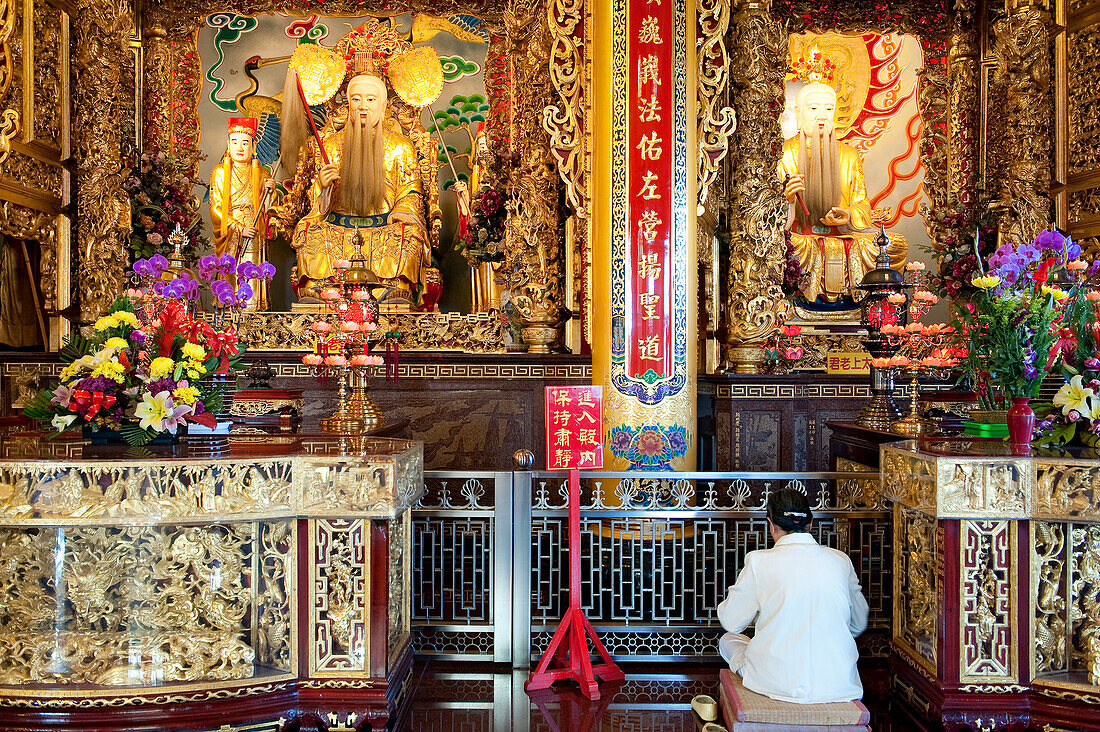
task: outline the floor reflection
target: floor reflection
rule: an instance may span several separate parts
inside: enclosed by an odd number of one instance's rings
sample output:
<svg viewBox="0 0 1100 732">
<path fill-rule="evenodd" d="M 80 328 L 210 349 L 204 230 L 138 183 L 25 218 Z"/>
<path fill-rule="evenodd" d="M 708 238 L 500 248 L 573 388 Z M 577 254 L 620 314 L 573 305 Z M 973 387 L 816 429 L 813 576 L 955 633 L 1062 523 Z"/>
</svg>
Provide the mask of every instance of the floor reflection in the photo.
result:
<svg viewBox="0 0 1100 732">
<path fill-rule="evenodd" d="M 575 684 L 564 682 L 529 697 L 522 688 L 528 673 L 483 667 L 476 670 L 465 664 L 418 663 L 414 671 L 416 676 L 408 702 L 394 729 L 403 732 L 499 732 L 505 729 L 526 732 L 685 732 L 703 727 L 690 709 L 691 698 L 699 693 L 718 697 L 718 668 L 678 667 L 668 669 L 661 663 L 661 673 L 653 673 L 653 666 L 621 665 L 627 676 L 624 681 L 601 684 L 602 699 L 592 702 L 581 695 Z M 889 677 L 881 667 L 864 672 L 865 702 L 872 712 L 872 728 L 879 732 L 905 732 L 911 727 L 891 721 L 885 692 Z"/>
</svg>

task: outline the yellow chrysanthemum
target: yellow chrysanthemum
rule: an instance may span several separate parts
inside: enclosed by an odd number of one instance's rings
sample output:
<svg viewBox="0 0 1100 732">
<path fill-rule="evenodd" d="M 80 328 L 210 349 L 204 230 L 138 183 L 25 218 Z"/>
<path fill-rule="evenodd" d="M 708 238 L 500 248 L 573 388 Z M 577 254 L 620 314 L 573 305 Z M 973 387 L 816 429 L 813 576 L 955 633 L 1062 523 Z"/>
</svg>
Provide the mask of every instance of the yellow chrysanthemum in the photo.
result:
<svg viewBox="0 0 1100 732">
<path fill-rule="evenodd" d="M 206 360 L 207 354 L 204 348 L 197 344 L 193 343 L 185 343 L 182 347 L 182 352 L 185 357 L 191 361 L 200 362 L 200 363 Z"/>
<path fill-rule="evenodd" d="M 103 361 L 95 366 L 91 373 L 92 377 L 102 376 L 111 379 L 120 383 L 124 381 L 125 368 L 119 362 Z"/>
<path fill-rule="evenodd" d="M 173 397 L 176 402 L 187 405 L 191 405 L 196 402 L 200 395 L 198 389 L 194 387 L 187 386 L 178 388 L 173 391 Z"/>
<path fill-rule="evenodd" d="M 105 344 L 105 347 L 110 348 L 115 348 L 120 350 L 129 348 L 128 342 L 123 338 L 117 336 L 108 339 Z"/>
<path fill-rule="evenodd" d="M 158 357 L 151 362 L 150 367 L 150 379 L 158 379 L 166 377 L 172 374 L 175 368 L 175 363 L 171 358 L 165 357 Z"/>
<path fill-rule="evenodd" d="M 991 289 L 997 286 L 1001 281 L 1001 277 L 994 275 L 988 275 L 986 276 L 976 277 L 971 280 L 971 284 L 976 287 L 982 289 Z"/>
<path fill-rule="evenodd" d="M 122 323 L 132 328 L 138 328 L 139 322 L 135 314 L 127 311 L 122 311 L 114 313 L 114 317 Z"/>
<path fill-rule="evenodd" d="M 187 376 L 191 379 L 198 379 L 207 373 L 206 369 L 200 363 L 194 362 L 190 362 L 186 364 L 186 370 Z"/>
<path fill-rule="evenodd" d="M 121 321 L 114 315 L 108 315 L 100 318 L 94 323 L 94 331 L 102 331 L 121 326 Z"/>
</svg>

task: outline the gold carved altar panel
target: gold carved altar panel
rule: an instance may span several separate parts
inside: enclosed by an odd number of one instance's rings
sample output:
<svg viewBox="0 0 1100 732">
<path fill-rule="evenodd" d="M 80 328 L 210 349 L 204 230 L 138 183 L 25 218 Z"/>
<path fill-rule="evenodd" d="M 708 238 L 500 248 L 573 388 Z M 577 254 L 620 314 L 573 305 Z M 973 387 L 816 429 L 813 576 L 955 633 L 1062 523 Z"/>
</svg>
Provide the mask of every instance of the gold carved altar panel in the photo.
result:
<svg viewBox="0 0 1100 732">
<path fill-rule="evenodd" d="M 1055 72 L 1052 81 L 1056 107 L 1056 162 L 1052 193 L 1057 209 L 1057 222 L 1085 245 L 1088 252 L 1093 255 L 1100 252 L 1100 150 L 1100 90 L 1092 81 L 1100 75 L 1100 18 L 1088 4 L 1060 1 L 1052 3 L 1057 32 L 1054 48 Z"/>
<path fill-rule="evenodd" d="M 39 280 L 35 306 L 47 312 L 63 309 L 70 302 L 70 212 L 64 209 L 71 201 L 71 175 L 66 165 L 71 156 L 71 115 L 73 107 L 73 81 L 71 73 L 71 23 L 76 7 L 65 0 L 1 0 L 0 5 L 0 233 L 40 248 Z M 56 347 L 60 342 L 63 320 L 51 319 L 51 343 Z M 5 278 L 22 280 L 31 276 L 20 263 L 16 270 L 3 273 Z"/>
<path fill-rule="evenodd" d="M 15 435 L 0 440 L 0 537 L 5 572 L 0 580 L 0 682 L 6 703 L 18 705 L 34 693 L 27 685 L 48 684 L 51 697 L 85 696 L 92 705 L 102 695 L 147 694 L 153 686 L 166 701 L 183 700 L 188 693 L 251 694 L 308 674 L 318 686 L 328 676 L 367 688 L 378 666 L 397 667 L 408 650 L 410 629 L 411 533 L 410 510 L 423 491 L 423 445 L 403 440 L 363 437 L 234 436 L 218 439 L 185 438 L 179 445 L 141 457 L 74 439 L 49 440 Z M 385 635 L 384 652 L 372 648 L 371 627 Z M 380 610 L 371 605 L 375 588 L 388 593 Z M 305 568 L 297 566 L 301 539 L 309 546 Z M 299 631 L 308 637 L 306 657 L 298 659 Z"/>
</svg>

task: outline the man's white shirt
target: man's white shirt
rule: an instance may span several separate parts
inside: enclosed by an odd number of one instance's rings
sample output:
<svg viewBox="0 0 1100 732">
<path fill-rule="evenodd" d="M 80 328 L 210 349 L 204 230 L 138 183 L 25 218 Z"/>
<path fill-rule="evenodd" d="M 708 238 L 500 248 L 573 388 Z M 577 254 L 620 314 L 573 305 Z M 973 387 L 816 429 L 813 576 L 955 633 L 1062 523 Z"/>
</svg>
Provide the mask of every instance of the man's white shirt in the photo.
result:
<svg viewBox="0 0 1100 732">
<path fill-rule="evenodd" d="M 739 670 L 746 688 L 775 699 L 799 703 L 848 701 L 861 698 L 863 690 L 856 666 L 858 654 L 854 638 L 865 630 L 869 610 L 852 563 L 845 553 L 819 545 L 809 533 L 790 533 L 780 538 L 773 548 L 747 553 L 742 571 L 718 609 L 718 618 L 725 629 L 736 634 L 755 621 L 755 633 L 744 652 L 744 664 Z"/>
</svg>

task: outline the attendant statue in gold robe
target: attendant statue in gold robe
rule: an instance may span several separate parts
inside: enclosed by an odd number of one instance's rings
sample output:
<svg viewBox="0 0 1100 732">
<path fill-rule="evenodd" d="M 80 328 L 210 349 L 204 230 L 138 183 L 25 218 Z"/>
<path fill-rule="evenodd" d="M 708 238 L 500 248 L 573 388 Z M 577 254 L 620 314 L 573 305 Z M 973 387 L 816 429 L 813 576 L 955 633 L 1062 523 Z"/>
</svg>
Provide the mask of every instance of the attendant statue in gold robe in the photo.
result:
<svg viewBox="0 0 1100 732">
<path fill-rule="evenodd" d="M 276 184 L 270 177 L 267 169 L 259 164 L 255 157 L 255 139 L 258 123 L 255 118 L 242 117 L 229 119 L 227 151 L 221 163 L 214 168 L 210 182 L 210 212 L 212 224 L 215 255 L 229 254 L 239 261 L 251 260 L 257 263 L 264 261 L 266 253 L 266 210 L 258 217 L 257 213 L 264 199 L 273 204 Z M 253 283 L 255 295 L 251 305 L 256 309 L 265 310 L 267 306 L 266 283 L 259 280 Z"/>
<path fill-rule="evenodd" d="M 828 83 L 809 83 L 797 94 L 798 135 L 786 141 L 778 175 L 784 182 L 784 194 L 790 204 L 787 223 L 794 251 L 808 280 L 804 293 L 807 302 L 822 301 L 833 303 L 852 293 L 868 270 L 875 268 L 877 250 L 874 226 L 884 219 L 881 210 L 873 210 L 867 197 L 862 161 L 856 149 L 837 140 L 835 128 L 836 92 Z M 901 268 L 908 250 L 904 236 L 891 232 L 889 251 L 892 267 Z M 802 203 L 808 210 L 808 216 L 802 210 Z"/>
<path fill-rule="evenodd" d="M 294 183 L 283 206 L 276 212 L 279 227 L 291 234 L 291 245 L 297 255 L 295 286 L 300 298 L 315 297 L 322 284 L 334 274 L 334 261 L 354 258 L 361 251 L 367 267 L 392 288 L 386 301 L 415 308 L 431 308 L 435 303 L 427 285 L 437 271 L 431 267 L 429 238 L 425 222 L 425 204 L 418 155 L 410 140 L 386 123 L 388 91 L 385 81 L 371 73 L 352 76 L 347 85 L 347 107 L 333 115 L 320 133 L 324 156 L 312 136 L 302 148 Z"/>
</svg>

